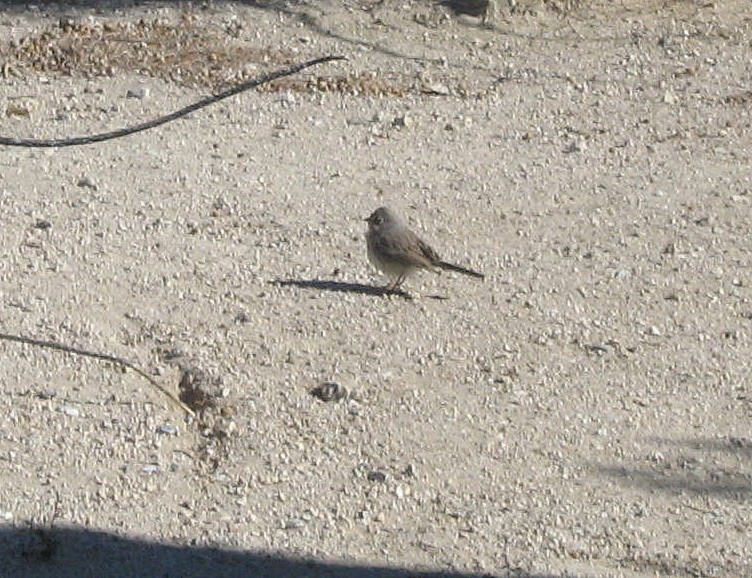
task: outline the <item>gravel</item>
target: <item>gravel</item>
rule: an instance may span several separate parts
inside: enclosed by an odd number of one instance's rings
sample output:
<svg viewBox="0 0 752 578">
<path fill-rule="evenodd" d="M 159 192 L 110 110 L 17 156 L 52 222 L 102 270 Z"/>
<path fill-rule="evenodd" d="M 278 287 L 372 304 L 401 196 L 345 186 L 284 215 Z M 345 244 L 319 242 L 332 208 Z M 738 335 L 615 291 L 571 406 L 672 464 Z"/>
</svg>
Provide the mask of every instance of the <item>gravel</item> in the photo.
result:
<svg viewBox="0 0 752 578">
<path fill-rule="evenodd" d="M 291 3 L 276 8 L 229 2 L 192 7 L 84 3 L 58 12 L 46 7 L 2 13 L 0 36 L 18 43 L 0 48 L 2 136 L 49 138 L 102 132 L 165 114 L 227 83 L 311 57 L 339 53 L 349 57 L 258 92 L 243 94 L 155 130 L 91 146 L 44 150 L 3 148 L 0 160 L 0 333 L 56 342 L 125 359 L 168 388 L 196 413 L 183 412 L 141 375 L 109 362 L 0 338 L 0 566 L 5 576 L 195 575 L 230 576 L 742 576 L 752 574 L 752 394 L 750 390 L 752 218 L 749 22 L 746 1 L 669 5 L 592 2 L 557 11 L 550 1 L 501 12 L 496 30 L 454 18 L 441 6 L 419 2 Z M 418 299 L 369 290 L 384 281 L 366 260 L 363 219 L 380 204 L 392 207 L 445 258 L 485 272 L 483 284 L 450 273 L 418 275 L 408 282 Z M 160 47 L 117 48 L 117 36 L 147 30 L 182 43 L 181 59 L 159 65 Z M 22 46 L 43 46 L 44 33 L 75 51 L 67 61 L 35 59 Z M 83 52 L 98 33 L 103 39 L 89 60 Z M 311 394 L 326 385 L 327 404 Z"/>
</svg>

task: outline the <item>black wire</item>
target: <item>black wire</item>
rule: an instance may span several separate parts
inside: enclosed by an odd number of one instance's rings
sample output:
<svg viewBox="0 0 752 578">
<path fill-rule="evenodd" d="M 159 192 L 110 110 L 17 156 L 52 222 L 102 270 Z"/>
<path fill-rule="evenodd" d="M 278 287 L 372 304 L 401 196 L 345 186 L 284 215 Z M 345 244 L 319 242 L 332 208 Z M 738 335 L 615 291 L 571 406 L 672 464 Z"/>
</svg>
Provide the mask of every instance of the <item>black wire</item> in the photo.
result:
<svg viewBox="0 0 752 578">
<path fill-rule="evenodd" d="M 344 60 L 344 56 L 326 56 L 294 65 L 285 69 L 274 71 L 253 79 L 248 80 L 240 84 L 215 95 L 210 96 L 162 117 L 129 127 L 95 135 L 62 139 L 19 139 L 0 136 L 0 145 L 36 148 L 63 147 L 90 144 L 125 136 L 156 127 L 184 116 L 195 111 L 242 92 L 280 78 L 292 75 L 312 66 L 331 61 Z"/>
</svg>

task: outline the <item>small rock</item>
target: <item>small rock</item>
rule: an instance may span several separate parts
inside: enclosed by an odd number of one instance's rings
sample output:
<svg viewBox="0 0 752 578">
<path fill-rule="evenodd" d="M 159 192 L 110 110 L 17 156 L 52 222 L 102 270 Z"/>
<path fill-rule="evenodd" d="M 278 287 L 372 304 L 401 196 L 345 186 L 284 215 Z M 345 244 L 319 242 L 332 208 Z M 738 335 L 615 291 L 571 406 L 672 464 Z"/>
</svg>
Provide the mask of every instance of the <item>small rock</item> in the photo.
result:
<svg viewBox="0 0 752 578">
<path fill-rule="evenodd" d="M 392 123 L 393 126 L 397 128 L 408 128 L 414 124 L 412 117 L 407 114 L 396 116 Z"/>
<path fill-rule="evenodd" d="M 372 471 L 367 474 L 367 480 L 371 482 L 380 482 L 382 483 L 386 481 L 386 473 L 379 471 Z"/>
<path fill-rule="evenodd" d="M 126 94 L 126 98 L 133 98 L 141 100 L 148 98 L 150 92 L 147 87 L 138 87 L 136 88 L 128 89 Z"/>
<path fill-rule="evenodd" d="M 85 176 L 81 178 L 78 181 L 76 186 L 89 188 L 96 191 L 98 188 L 92 179 L 88 176 Z"/>
<path fill-rule="evenodd" d="M 157 464 L 148 464 L 142 467 L 142 473 L 148 474 L 150 475 L 158 473 L 160 468 Z"/>
<path fill-rule="evenodd" d="M 361 415 L 362 411 L 362 410 L 359 404 L 354 400 L 350 400 L 348 404 L 347 410 L 350 415 L 357 416 Z"/>
<path fill-rule="evenodd" d="M 163 424 L 158 426 L 156 431 L 160 434 L 177 436 L 179 433 L 178 427 L 172 424 Z"/>
<path fill-rule="evenodd" d="M 37 107 L 37 102 L 33 99 L 21 99 L 17 101 L 9 103 L 6 107 L 6 111 L 5 112 L 7 117 L 30 117 L 31 112 Z"/>
<path fill-rule="evenodd" d="M 234 322 L 239 324 L 246 323 L 247 323 L 253 320 L 252 316 L 247 312 L 244 311 L 237 314 L 234 319 Z"/>
<path fill-rule="evenodd" d="M 42 219 L 37 219 L 33 227 L 40 230 L 46 230 L 50 229 L 52 225 L 49 221 Z"/>
<path fill-rule="evenodd" d="M 300 529 L 305 526 L 305 521 L 301 518 L 293 518 L 285 522 L 284 529 L 287 530 L 293 530 Z"/>
<path fill-rule="evenodd" d="M 78 408 L 69 405 L 65 405 L 60 408 L 61 412 L 66 415 L 70 417 L 78 417 L 80 416 L 80 412 Z"/>
<path fill-rule="evenodd" d="M 570 143 L 564 150 L 565 153 L 569 154 L 582 152 L 587 149 L 587 144 L 583 141 L 579 141 L 575 140 Z"/>
<path fill-rule="evenodd" d="M 424 86 L 422 90 L 425 94 L 440 96 L 447 96 L 451 95 L 451 90 L 445 85 L 438 83 L 431 83 Z"/>
<path fill-rule="evenodd" d="M 631 276 L 631 271 L 628 269 L 622 269 L 618 271 L 614 275 L 616 279 L 625 279 Z"/>
<path fill-rule="evenodd" d="M 658 336 L 662 335 L 661 331 L 656 326 L 652 325 L 651 325 L 647 331 L 647 334 L 654 336 Z"/>
<path fill-rule="evenodd" d="M 448 7 L 457 15 L 465 15 L 473 17 L 483 17 L 487 14 L 489 5 L 489 0 L 442 0 L 440 3 Z"/>
<path fill-rule="evenodd" d="M 311 395 L 325 402 L 334 401 L 338 401 L 342 399 L 347 395 L 347 391 L 345 387 L 335 382 L 325 382 L 311 389 Z"/>
</svg>

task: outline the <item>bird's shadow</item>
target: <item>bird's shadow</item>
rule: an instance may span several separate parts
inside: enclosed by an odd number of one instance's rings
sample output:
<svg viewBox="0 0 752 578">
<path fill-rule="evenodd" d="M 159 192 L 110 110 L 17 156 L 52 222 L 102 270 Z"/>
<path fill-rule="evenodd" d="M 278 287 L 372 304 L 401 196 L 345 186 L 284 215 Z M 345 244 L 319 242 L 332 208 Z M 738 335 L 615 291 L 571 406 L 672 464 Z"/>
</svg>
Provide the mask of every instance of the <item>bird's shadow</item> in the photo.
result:
<svg viewBox="0 0 752 578">
<path fill-rule="evenodd" d="M 401 289 L 392 289 L 358 283 L 343 282 L 330 280 L 323 280 L 277 279 L 270 282 L 272 284 L 284 287 L 296 287 L 306 289 L 312 289 L 323 291 L 350 293 L 380 297 L 389 296 L 394 296 L 409 300 L 415 298 L 411 294 Z M 445 300 L 447 297 L 436 295 L 427 295 L 422 297 L 440 300 Z"/>
</svg>

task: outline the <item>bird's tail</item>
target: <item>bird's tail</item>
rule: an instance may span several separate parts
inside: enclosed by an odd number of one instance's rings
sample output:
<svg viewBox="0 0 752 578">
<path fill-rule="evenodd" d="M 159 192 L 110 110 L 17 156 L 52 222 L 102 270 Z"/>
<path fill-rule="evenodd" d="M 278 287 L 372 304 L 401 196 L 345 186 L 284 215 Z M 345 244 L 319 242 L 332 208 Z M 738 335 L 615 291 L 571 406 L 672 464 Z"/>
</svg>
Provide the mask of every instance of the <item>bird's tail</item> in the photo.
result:
<svg viewBox="0 0 752 578">
<path fill-rule="evenodd" d="M 441 269 L 450 270 L 481 279 L 485 279 L 483 274 L 470 269 L 464 268 L 460 266 L 443 261 L 439 261 L 437 264 Z"/>
</svg>

